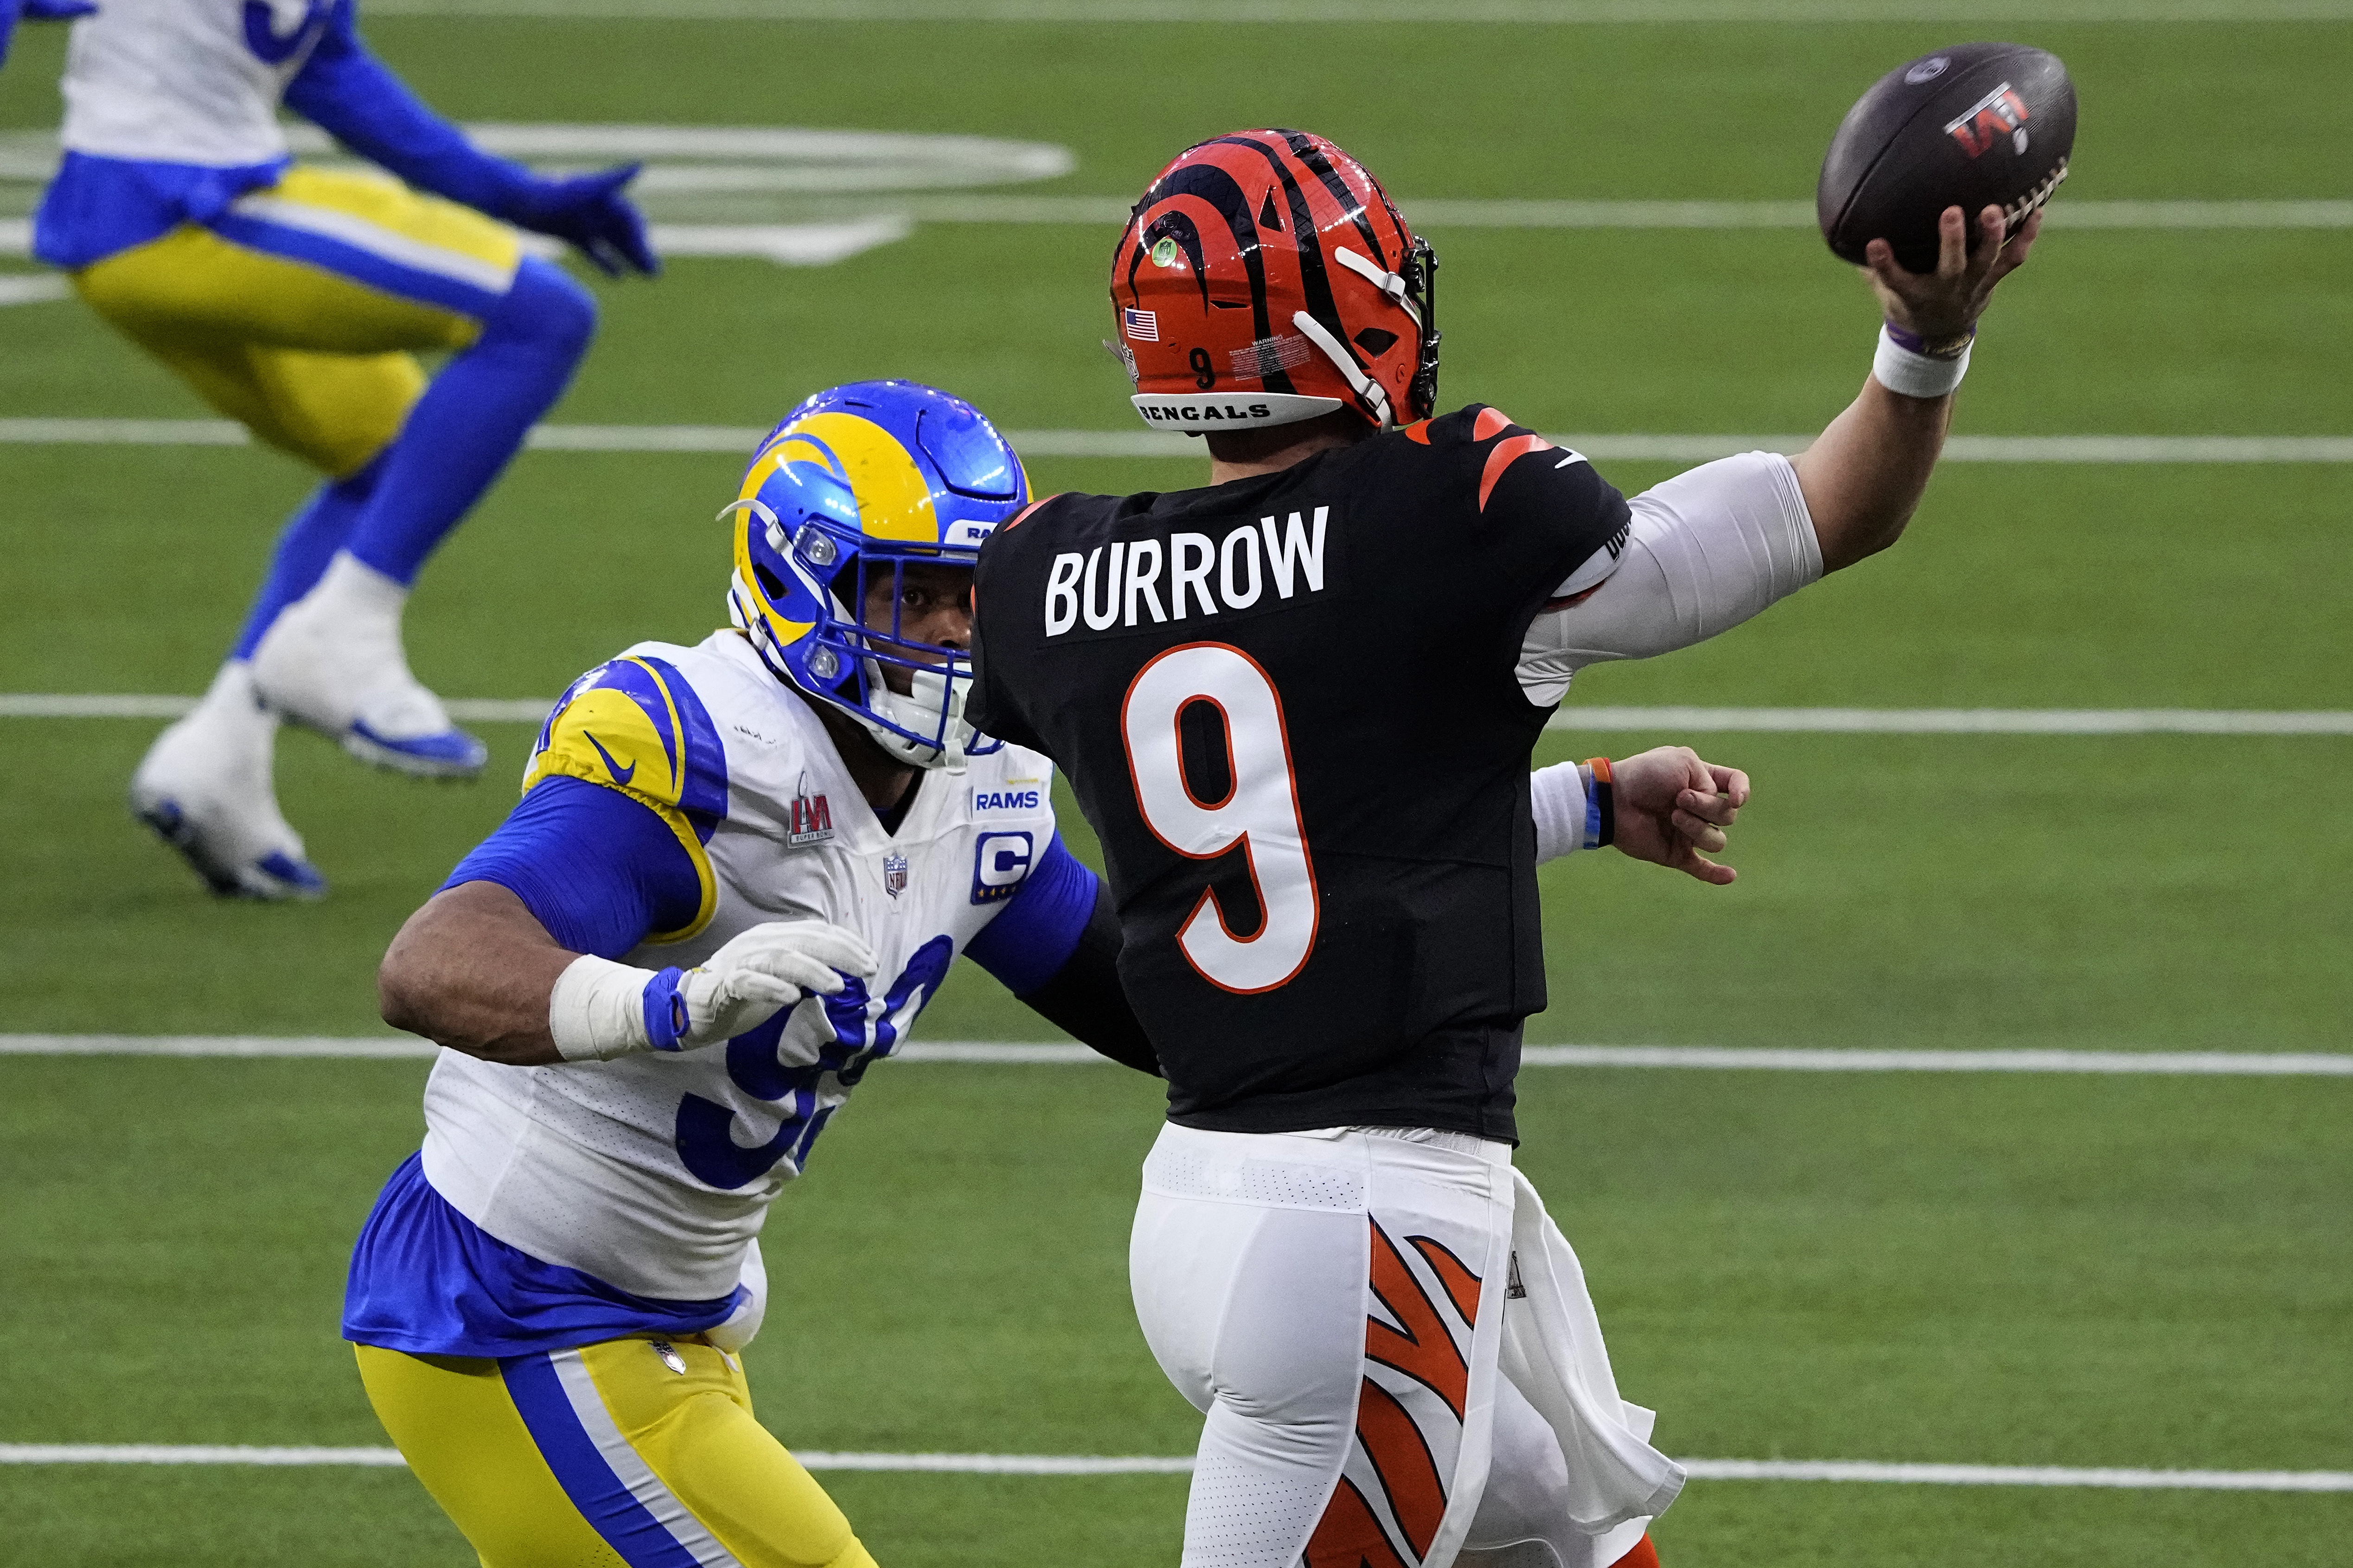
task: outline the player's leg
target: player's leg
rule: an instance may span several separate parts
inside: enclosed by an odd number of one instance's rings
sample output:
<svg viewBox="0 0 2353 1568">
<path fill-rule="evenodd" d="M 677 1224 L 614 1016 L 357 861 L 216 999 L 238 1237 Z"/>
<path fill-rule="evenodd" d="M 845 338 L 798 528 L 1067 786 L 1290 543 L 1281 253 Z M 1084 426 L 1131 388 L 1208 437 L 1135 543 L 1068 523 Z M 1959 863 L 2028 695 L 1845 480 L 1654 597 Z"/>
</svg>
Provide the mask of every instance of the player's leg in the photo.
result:
<svg viewBox="0 0 2353 1568">
<path fill-rule="evenodd" d="M 533 424 L 565 387 L 595 330 L 594 300 L 551 263 L 522 256 L 511 231 L 468 210 L 370 179 L 298 169 L 270 190 L 240 199 L 208 226 L 227 241 L 434 318 L 425 343 L 356 330 L 366 311 L 351 311 L 352 329 L 280 335 L 277 346 L 353 354 L 375 347 L 448 347 L 459 350 L 413 405 L 384 456 L 384 472 L 346 540 L 315 585 L 280 616 L 255 652 L 256 678 L 266 697 L 290 716 L 332 734 L 363 759 L 413 773 L 470 775 L 483 764 L 484 748 L 450 724 L 441 705 L 407 670 L 399 617 L 418 569 L 504 468 Z M 304 384 L 290 375 L 285 401 Z"/>
<path fill-rule="evenodd" d="M 872 1568 L 872 1562 L 838 1508 L 784 1447 L 754 1419 L 740 1363 L 705 1343 L 631 1338 L 570 1351 L 486 1361 L 417 1356 L 359 1346 L 361 1373 L 380 1418 L 415 1472 L 490 1568 Z"/>
<path fill-rule="evenodd" d="M 1148 1161 L 1130 1260 L 1140 1323 L 1169 1377 L 1207 1415 L 1187 1517 L 1186 1563 L 1246 1568 L 1416 1568 L 1450 1563 L 1470 1523 L 1485 1474 L 1503 1302 L 1481 1282 L 1502 1275 L 1508 1253 L 1510 1176 L 1500 1149 L 1443 1135 L 1430 1143 L 1363 1132 L 1261 1136 L 1207 1133 L 1170 1127 Z"/>
<path fill-rule="evenodd" d="M 399 636 L 399 616 L 418 567 L 485 489 L 565 384 L 594 331 L 594 301 L 552 265 L 522 257 L 511 232 L 478 215 L 369 177 L 293 170 L 279 185 L 240 199 L 205 228 L 187 228 L 87 269 L 77 281 L 100 312 L 187 375 L 217 406 L 340 479 L 383 453 L 383 470 L 344 542 L 315 583 L 280 582 L 263 600 L 296 602 L 280 645 L 258 649 L 259 685 L 289 715 L 337 735 L 365 759 L 418 773 L 469 773 L 481 765 L 481 746 L 449 725 L 441 705 L 409 675 Z M 402 350 L 458 350 L 428 390 Z M 200 373 L 226 347 L 247 354 L 242 375 L 227 378 Z"/>
</svg>

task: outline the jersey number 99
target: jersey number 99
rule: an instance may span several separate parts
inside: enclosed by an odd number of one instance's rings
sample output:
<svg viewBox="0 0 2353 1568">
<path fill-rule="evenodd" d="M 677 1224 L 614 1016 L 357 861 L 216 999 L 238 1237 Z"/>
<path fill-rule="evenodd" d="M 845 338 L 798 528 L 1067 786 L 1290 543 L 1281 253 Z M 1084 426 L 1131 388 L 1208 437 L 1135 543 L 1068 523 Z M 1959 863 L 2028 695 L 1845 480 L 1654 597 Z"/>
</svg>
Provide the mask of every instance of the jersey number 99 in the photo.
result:
<svg viewBox="0 0 2353 1568">
<path fill-rule="evenodd" d="M 1196 643 L 1166 650 L 1148 662 L 1130 685 L 1122 711 L 1124 739 L 1138 808 L 1147 827 L 1170 849 L 1191 859 L 1210 860 L 1240 847 L 1262 914 L 1256 932 L 1239 937 L 1228 923 L 1212 889 L 1206 888 L 1179 931 L 1179 948 L 1195 971 L 1221 989 L 1244 994 L 1273 990 L 1295 977 L 1314 949 L 1320 903 L 1303 825 L 1280 697 L 1262 667 L 1229 644 Z M 1229 787 L 1221 799 L 1204 800 L 1187 778 L 1178 725 L 1194 703 L 1208 703 L 1221 714 L 1229 755 Z"/>
</svg>

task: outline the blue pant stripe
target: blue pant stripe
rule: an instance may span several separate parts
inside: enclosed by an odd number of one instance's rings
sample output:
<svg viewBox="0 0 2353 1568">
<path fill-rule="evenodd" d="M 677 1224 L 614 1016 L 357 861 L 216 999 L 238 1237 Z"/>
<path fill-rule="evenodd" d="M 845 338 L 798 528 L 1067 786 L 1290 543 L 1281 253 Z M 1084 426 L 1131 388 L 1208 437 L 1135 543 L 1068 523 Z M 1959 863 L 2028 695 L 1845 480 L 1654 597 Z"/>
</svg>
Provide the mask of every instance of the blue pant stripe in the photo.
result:
<svg viewBox="0 0 2353 1568">
<path fill-rule="evenodd" d="M 504 1384 L 518 1412 L 569 1500 L 597 1532 L 632 1568 L 701 1568 L 695 1557 L 648 1511 L 607 1463 L 576 1413 L 547 1353 L 506 1357 L 500 1361 Z"/>
<path fill-rule="evenodd" d="M 376 289 L 477 319 L 485 318 L 496 309 L 502 296 L 446 275 L 407 266 L 327 236 L 271 223 L 232 211 L 221 213 L 205 226 L 237 246 L 320 268 Z"/>
</svg>

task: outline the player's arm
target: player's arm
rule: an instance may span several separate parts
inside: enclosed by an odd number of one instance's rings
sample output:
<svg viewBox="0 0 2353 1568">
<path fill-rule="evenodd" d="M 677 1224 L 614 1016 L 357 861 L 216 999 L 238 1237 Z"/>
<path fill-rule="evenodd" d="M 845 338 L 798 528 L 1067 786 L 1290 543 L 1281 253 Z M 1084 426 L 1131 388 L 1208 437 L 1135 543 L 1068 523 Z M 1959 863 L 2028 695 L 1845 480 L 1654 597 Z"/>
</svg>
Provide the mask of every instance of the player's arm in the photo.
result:
<svg viewBox="0 0 2353 1568">
<path fill-rule="evenodd" d="M 614 961 L 656 932 L 690 925 L 702 900 L 700 876 L 669 825 L 653 808 L 626 794 L 577 779 L 556 775 L 539 782 L 498 831 L 463 860 L 441 890 L 403 925 L 377 976 L 383 1016 L 389 1024 L 483 1059 L 514 1065 L 540 1065 L 694 1048 L 744 1033 L 810 992 L 831 994 L 842 986 L 838 971 L 871 976 L 877 965 L 866 943 L 852 933 L 816 921 L 766 923 L 738 935 L 694 970 L 646 970 Z"/>
<path fill-rule="evenodd" d="M 1840 570 L 1894 543 L 1912 516 L 1938 458 L 1950 419 L 1954 390 L 1966 368 L 1970 340 L 1996 284 L 2025 262 L 2042 219 L 2037 212 L 2007 245 L 2001 210 L 1989 205 L 1978 216 L 1982 240 L 1974 258 L 1965 252 L 1966 220 L 1960 207 L 1947 208 L 1940 224 L 1941 253 L 1935 272 L 1916 275 L 1902 269 L 1885 239 L 1872 240 L 1863 270 L 1882 305 L 1887 323 L 1873 374 L 1859 396 L 1794 463 L 1817 536 L 1823 572 Z"/>
<path fill-rule="evenodd" d="M 572 243 L 609 276 L 629 269 L 651 275 L 659 270 L 639 213 L 620 191 L 639 170 L 635 163 L 589 175 L 553 180 L 483 151 L 420 100 L 365 47 L 357 35 L 351 0 L 343 1 L 310 57 L 287 87 L 285 102 L 350 148 L 410 184 L 518 226 Z"/>
<path fill-rule="evenodd" d="M 966 953 L 1039 1015 L 1110 1059 L 1159 1077 L 1157 1057 L 1120 984 L 1116 967 L 1123 940 L 1116 912 L 1094 872 L 1071 856 L 1057 834 L 1007 907 L 967 944 Z"/>
<path fill-rule="evenodd" d="M 1598 758 L 1536 770 L 1530 780 L 1538 864 L 1577 851 L 1613 847 L 1631 858 L 1666 866 L 1714 885 L 1727 885 L 1737 878 L 1734 868 L 1703 858 L 1726 848 L 1728 830 L 1750 795 L 1749 780 L 1742 770 L 1707 763 L 1688 747 L 1668 745 L 1619 760 Z"/>
</svg>

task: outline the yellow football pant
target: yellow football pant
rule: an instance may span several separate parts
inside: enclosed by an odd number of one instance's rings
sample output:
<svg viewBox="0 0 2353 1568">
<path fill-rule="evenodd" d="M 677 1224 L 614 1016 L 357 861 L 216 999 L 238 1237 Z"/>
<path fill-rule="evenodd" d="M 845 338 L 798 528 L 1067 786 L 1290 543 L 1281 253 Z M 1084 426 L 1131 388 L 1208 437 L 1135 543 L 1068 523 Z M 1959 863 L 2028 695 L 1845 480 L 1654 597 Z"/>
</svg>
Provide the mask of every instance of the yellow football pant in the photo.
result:
<svg viewBox="0 0 2353 1568">
<path fill-rule="evenodd" d="M 83 268 L 72 279 L 82 298 L 107 321 L 182 377 L 216 410 L 246 426 L 258 438 L 337 479 L 356 472 L 396 437 L 427 379 L 414 354 L 464 348 L 479 335 L 481 316 L 510 286 L 522 252 L 515 236 L 501 225 L 459 205 L 417 195 L 385 177 L 295 168 L 276 185 L 240 199 L 211 226 L 188 226 Z"/>
<path fill-rule="evenodd" d="M 473 1545 L 487 1568 L 875 1568 L 841 1511 L 787 1450 L 754 1419 L 746 1382 L 736 1361 L 702 1342 L 633 1337 L 568 1351 L 491 1360 L 413 1355 L 370 1346 L 356 1346 L 360 1373 L 377 1415 L 418 1479 Z"/>
</svg>

